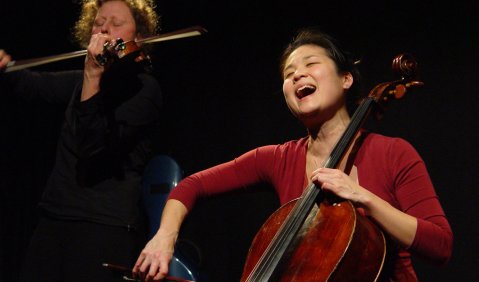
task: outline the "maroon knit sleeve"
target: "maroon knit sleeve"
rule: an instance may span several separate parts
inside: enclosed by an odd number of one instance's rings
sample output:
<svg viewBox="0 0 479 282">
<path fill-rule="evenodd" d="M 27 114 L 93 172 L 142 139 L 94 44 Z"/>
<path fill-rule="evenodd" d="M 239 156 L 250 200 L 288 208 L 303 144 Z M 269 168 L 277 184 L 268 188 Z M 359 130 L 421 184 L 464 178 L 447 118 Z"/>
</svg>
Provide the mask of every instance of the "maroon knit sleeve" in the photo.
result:
<svg viewBox="0 0 479 282">
<path fill-rule="evenodd" d="M 417 218 L 418 222 L 417 231 L 413 242 L 409 249 L 409 251 L 420 257 L 424 258 L 432 263 L 441 265 L 447 263 L 451 256 L 453 236 L 450 226 L 442 208 L 424 163 L 420 156 L 412 146 L 407 142 L 401 139 L 395 139 L 391 147 L 390 145 L 388 154 L 392 156 L 394 172 L 395 194 L 399 203 L 401 210 Z"/>
<path fill-rule="evenodd" d="M 271 145 L 258 148 L 250 151 L 233 160 L 213 167 L 196 173 L 182 180 L 170 194 L 168 199 L 175 199 L 181 202 L 190 210 L 194 205 L 198 198 L 223 193 L 264 181 L 268 181 L 268 175 L 267 168 L 272 167 L 266 164 L 273 161 L 273 154 L 276 146 Z"/>
</svg>

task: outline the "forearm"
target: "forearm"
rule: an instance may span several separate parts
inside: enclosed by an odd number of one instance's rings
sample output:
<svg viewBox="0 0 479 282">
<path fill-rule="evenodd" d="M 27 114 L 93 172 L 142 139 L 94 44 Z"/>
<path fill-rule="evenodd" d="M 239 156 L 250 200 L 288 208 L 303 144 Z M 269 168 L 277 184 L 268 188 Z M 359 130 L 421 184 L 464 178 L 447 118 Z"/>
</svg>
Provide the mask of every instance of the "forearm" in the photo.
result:
<svg viewBox="0 0 479 282">
<path fill-rule="evenodd" d="M 380 226 L 382 230 L 404 247 L 407 248 L 413 243 L 417 229 L 417 219 L 414 217 L 405 213 L 389 204 L 389 203 L 367 189 L 358 184 L 357 181 L 350 177 L 340 170 L 334 169 L 321 168 L 312 172 L 312 181 L 318 184 L 325 190 L 331 192 L 344 199 L 354 202 L 356 206 L 364 209 L 367 215 L 373 218 Z"/>
<path fill-rule="evenodd" d="M 78 85 L 82 75 L 80 71 L 45 72 L 38 72 L 27 70 L 21 70 L 9 73 L 0 73 L 0 88 L 3 93 L 8 93 L 24 100 L 25 101 L 34 102 L 42 100 L 50 104 L 66 105 L 70 100 L 75 89 Z"/>
<path fill-rule="evenodd" d="M 99 84 L 100 78 L 98 77 L 92 77 L 85 72 L 83 81 L 82 90 L 80 101 L 85 101 L 89 99 L 98 93 L 100 89 Z"/>
<path fill-rule="evenodd" d="M 158 231 L 155 236 L 175 236 L 175 241 L 180 229 L 183 222 L 188 212 L 186 207 L 178 200 L 171 199 L 166 202 L 162 215 L 160 227 Z"/>
<path fill-rule="evenodd" d="M 379 197 L 365 189 L 363 189 L 362 197 L 360 197 L 359 203 L 365 210 L 369 216 L 373 218 L 376 223 L 380 225 L 381 229 L 402 246 L 408 248 L 413 243 L 417 229 L 417 220 L 416 218 L 397 209 Z"/>
<path fill-rule="evenodd" d="M 187 213 L 186 207 L 180 202 L 176 200 L 168 200 L 163 210 L 161 222 L 159 230 L 147 244 L 140 254 L 132 270 L 134 274 L 143 273 L 149 273 L 150 277 L 154 277 L 158 274 L 160 278 L 166 276 L 169 270 L 169 264 L 173 256 L 174 248 L 181 225 Z"/>
</svg>

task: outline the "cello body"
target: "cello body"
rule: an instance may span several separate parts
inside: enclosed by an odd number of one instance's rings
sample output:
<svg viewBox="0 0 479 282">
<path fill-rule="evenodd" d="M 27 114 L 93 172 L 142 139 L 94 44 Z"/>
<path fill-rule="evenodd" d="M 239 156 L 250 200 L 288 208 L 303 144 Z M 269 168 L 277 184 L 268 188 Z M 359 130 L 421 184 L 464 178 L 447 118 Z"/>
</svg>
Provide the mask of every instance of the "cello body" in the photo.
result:
<svg viewBox="0 0 479 282">
<path fill-rule="evenodd" d="M 298 234 L 292 248 L 288 252 L 286 260 L 280 265 L 279 277 L 273 281 L 377 281 L 385 261 L 386 251 L 386 243 L 382 232 L 370 221 L 358 212 L 349 200 L 331 204 L 326 200 L 313 208 Z M 245 281 L 295 204 L 297 200 L 293 200 L 280 208 L 268 218 L 254 239 L 248 254 L 241 281 Z"/>
</svg>

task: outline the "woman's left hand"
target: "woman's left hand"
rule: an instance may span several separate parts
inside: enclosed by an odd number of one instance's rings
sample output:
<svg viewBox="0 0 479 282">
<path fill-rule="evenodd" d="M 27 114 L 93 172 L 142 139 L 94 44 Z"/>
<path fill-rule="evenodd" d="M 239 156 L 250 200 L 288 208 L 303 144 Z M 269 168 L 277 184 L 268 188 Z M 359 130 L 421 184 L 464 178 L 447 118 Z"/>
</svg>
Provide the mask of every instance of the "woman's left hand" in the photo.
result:
<svg viewBox="0 0 479 282">
<path fill-rule="evenodd" d="M 326 191 L 332 192 L 334 194 L 344 199 L 349 200 L 356 204 L 360 204 L 364 202 L 365 196 L 368 194 L 366 189 L 363 188 L 352 178 L 339 169 L 320 168 L 312 172 L 311 181 Z"/>
</svg>

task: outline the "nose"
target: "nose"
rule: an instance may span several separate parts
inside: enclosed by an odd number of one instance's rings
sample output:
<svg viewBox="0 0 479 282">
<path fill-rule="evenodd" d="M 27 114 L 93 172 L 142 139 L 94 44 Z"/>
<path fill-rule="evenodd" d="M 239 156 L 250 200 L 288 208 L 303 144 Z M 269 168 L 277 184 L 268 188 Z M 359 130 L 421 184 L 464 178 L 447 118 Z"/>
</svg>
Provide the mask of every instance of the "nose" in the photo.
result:
<svg viewBox="0 0 479 282">
<path fill-rule="evenodd" d="M 297 82 L 298 81 L 302 78 L 307 76 L 307 75 L 303 68 L 297 68 L 293 74 L 293 82 Z"/>
<path fill-rule="evenodd" d="M 104 34 L 110 34 L 110 24 L 109 22 L 105 22 L 101 27 L 101 33 Z"/>
</svg>

